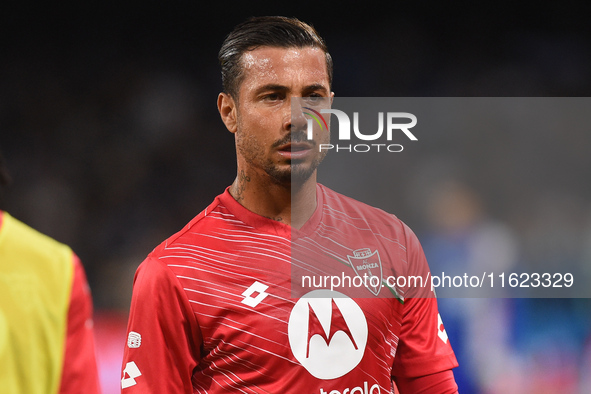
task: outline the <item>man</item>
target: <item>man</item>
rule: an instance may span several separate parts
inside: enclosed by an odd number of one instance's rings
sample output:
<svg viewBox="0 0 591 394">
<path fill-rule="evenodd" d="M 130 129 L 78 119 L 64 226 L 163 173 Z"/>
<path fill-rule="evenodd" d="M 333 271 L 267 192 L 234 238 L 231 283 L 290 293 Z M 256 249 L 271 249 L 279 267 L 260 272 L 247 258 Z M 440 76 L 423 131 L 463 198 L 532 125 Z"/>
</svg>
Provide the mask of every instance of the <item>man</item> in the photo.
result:
<svg viewBox="0 0 591 394">
<path fill-rule="evenodd" d="M 123 364 L 122 393 L 289 393 L 372 394 L 393 392 L 393 381 L 400 393 L 457 393 L 457 389 L 451 369 L 458 365 L 438 315 L 435 297 L 403 298 L 404 289 L 398 289 L 397 298 L 367 294 L 357 299 L 335 291 L 312 291 L 293 298 L 292 272 L 324 272 L 332 260 L 351 271 L 350 255 L 370 258 L 379 252 L 387 262 L 385 271 L 424 274 L 428 268 L 419 244 L 411 231 L 395 217 L 338 194 L 316 183 L 317 168 L 323 158 L 317 144 L 328 141 L 328 131 L 315 131 L 315 139 L 306 139 L 306 119 L 298 113 L 292 114 L 292 97 L 302 97 L 311 102 L 331 98 L 332 62 L 324 43 L 313 28 L 297 20 L 279 17 L 254 18 L 236 27 L 219 50 L 224 90 L 218 97 L 218 110 L 227 129 L 236 136 L 237 177 L 230 187 L 179 232 L 157 247 L 145 260 L 136 273 Z"/>
<path fill-rule="evenodd" d="M 36 231 L 5 212 L 0 212 L 0 392 L 10 394 L 51 394 L 100 393 L 97 366 L 95 356 L 92 322 L 92 302 L 84 270 L 78 258 L 70 248 Z M 8 184 L 8 176 L 0 156 L 0 185 Z"/>
</svg>

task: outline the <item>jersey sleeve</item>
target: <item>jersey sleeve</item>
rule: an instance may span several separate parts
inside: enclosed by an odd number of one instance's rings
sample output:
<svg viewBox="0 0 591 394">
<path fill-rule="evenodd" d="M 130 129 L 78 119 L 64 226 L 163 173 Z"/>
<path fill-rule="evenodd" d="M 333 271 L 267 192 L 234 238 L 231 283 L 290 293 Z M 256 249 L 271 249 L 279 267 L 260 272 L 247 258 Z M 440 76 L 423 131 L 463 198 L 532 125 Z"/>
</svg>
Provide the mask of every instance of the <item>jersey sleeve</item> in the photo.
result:
<svg viewBox="0 0 591 394">
<path fill-rule="evenodd" d="M 415 378 L 398 378 L 396 381 L 396 385 L 399 393 L 402 394 L 408 393 L 415 394 L 458 394 L 458 387 L 455 381 L 453 373 L 450 369 L 430 375 L 428 375 Z"/>
<path fill-rule="evenodd" d="M 426 286 L 417 292 L 415 297 L 406 299 L 404 303 L 401 332 L 392 370 L 393 377 L 413 378 L 430 375 L 457 367 L 458 363 L 451 346 L 440 315 L 438 311 L 437 300 L 431 288 Z M 405 226 L 408 270 L 408 275 L 419 275 L 424 278 L 428 277 L 429 269 L 423 250 L 416 236 L 409 228 Z"/>
<path fill-rule="evenodd" d="M 67 317 L 67 332 L 64 358 L 59 394 L 87 393 L 92 394 L 100 393 L 98 373 L 95 355 L 95 348 L 93 332 L 93 309 L 90 291 L 85 273 L 81 263 L 77 256 L 73 254 L 73 262 L 74 266 L 71 292 Z"/>
<path fill-rule="evenodd" d="M 192 393 L 192 375 L 194 368 L 198 365 L 201 343 L 201 334 L 191 307 L 183 289 L 176 277 L 166 266 L 154 258 L 148 257 L 138 268 L 134 281 L 128 328 L 128 335 L 123 358 L 121 387 L 124 394 L 142 393 L 143 394 Z"/>
</svg>

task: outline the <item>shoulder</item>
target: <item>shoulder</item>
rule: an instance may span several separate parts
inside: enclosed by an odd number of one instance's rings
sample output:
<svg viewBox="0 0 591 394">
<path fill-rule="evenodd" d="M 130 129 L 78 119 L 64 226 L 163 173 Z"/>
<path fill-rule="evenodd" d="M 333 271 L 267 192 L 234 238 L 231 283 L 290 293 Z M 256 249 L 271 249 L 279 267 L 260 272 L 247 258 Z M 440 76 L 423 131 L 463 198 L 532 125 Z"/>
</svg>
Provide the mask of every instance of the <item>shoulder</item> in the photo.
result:
<svg viewBox="0 0 591 394">
<path fill-rule="evenodd" d="M 61 243 L 18 220 L 7 213 L 2 211 L 2 225 L 0 229 L 0 247 L 4 269 L 15 274 L 23 275 L 28 273 L 31 279 L 37 277 L 47 286 L 56 286 L 61 287 L 63 283 L 68 282 L 72 279 L 75 260 L 73 251 L 68 245 Z"/>
<path fill-rule="evenodd" d="M 383 221 L 401 223 L 401 221 L 393 214 L 383 210 L 337 192 L 325 186 L 318 184 L 323 197 L 323 205 L 333 210 L 340 210 L 344 213 L 349 213 L 354 214 L 359 217 Z"/>
<path fill-rule="evenodd" d="M 232 221 L 232 215 L 224 204 L 221 194 L 209 205 L 191 220 L 180 230 L 166 239 L 153 249 L 139 266 L 136 272 L 134 280 L 134 288 L 145 289 L 141 291 L 154 291 L 163 287 L 179 287 L 179 276 L 191 273 L 199 256 L 207 253 L 207 249 L 220 242 L 216 237 L 216 233 L 229 226 Z"/>
<path fill-rule="evenodd" d="M 162 261 L 149 255 L 140 265 L 136 271 L 133 283 L 132 308 L 135 313 L 140 313 L 157 314 L 163 311 L 150 310 L 154 308 L 159 309 L 162 305 L 179 302 L 188 308 L 185 292 L 177 276 L 170 267 Z"/>
<path fill-rule="evenodd" d="M 220 195 L 215 198 L 213 202 L 204 209 L 184 226 L 183 228 L 166 239 L 157 246 L 148 256 L 156 258 L 169 254 L 171 249 L 190 244 L 199 244 L 199 239 L 204 234 L 209 233 L 224 225 L 224 218 L 229 215 L 227 208 L 224 205 Z"/>
<path fill-rule="evenodd" d="M 0 241 L 3 248 L 9 248 L 27 257 L 37 257 L 43 260 L 60 260 L 66 256 L 71 264 L 72 251 L 70 247 L 42 233 L 13 217 L 6 212 L 2 212 L 2 226 L 0 229 Z"/>
<path fill-rule="evenodd" d="M 324 214 L 327 219 L 333 218 L 344 223 L 349 223 L 359 227 L 366 227 L 371 230 L 378 233 L 384 233 L 395 234 L 397 239 L 407 239 L 412 238 L 414 234 L 407 225 L 394 214 L 390 213 L 378 208 L 339 193 L 319 184 L 319 187 L 322 194 L 322 201 Z"/>
</svg>

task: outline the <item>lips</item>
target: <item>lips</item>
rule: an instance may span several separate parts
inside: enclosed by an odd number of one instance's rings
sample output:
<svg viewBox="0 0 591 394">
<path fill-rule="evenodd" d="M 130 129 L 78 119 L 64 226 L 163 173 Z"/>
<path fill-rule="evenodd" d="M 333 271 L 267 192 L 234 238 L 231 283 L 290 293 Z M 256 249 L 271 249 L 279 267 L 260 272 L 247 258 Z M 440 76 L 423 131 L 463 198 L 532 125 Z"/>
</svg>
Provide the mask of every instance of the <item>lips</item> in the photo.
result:
<svg viewBox="0 0 591 394">
<path fill-rule="evenodd" d="M 291 142 L 278 147 L 278 150 L 281 155 L 287 158 L 293 159 L 297 159 L 302 158 L 312 151 L 313 145 L 307 142 Z"/>
</svg>

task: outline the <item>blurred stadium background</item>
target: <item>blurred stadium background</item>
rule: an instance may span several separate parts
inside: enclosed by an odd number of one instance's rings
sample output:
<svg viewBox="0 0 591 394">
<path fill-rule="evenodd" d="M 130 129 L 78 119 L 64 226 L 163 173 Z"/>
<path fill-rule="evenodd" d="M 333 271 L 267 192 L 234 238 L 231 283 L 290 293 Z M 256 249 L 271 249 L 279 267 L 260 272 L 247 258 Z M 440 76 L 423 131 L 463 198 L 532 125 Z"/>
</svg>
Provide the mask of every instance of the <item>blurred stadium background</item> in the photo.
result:
<svg viewBox="0 0 591 394">
<path fill-rule="evenodd" d="M 181 227 L 232 182 L 235 170 L 232 138 L 220 121 L 214 104 L 221 85 L 216 58 L 220 43 L 232 27 L 248 16 L 270 14 L 296 16 L 316 26 L 327 41 L 335 62 L 334 90 L 341 96 L 437 96 L 589 96 L 591 92 L 591 35 L 588 25 L 589 7 L 572 1 L 545 4 L 531 2 L 457 3 L 404 2 L 372 6 L 353 2 L 271 5 L 247 2 L 219 5 L 185 1 L 161 3 L 146 1 L 39 4 L 30 0 L 4 4 L 0 13 L 0 146 L 13 179 L 12 187 L 4 192 L 1 209 L 72 247 L 84 262 L 94 296 L 98 353 L 104 393 L 119 393 L 120 367 L 134 270 L 152 248 Z M 454 134 L 446 137 L 449 144 L 399 159 L 404 168 L 392 168 L 387 178 L 399 184 L 395 213 L 417 232 L 432 264 L 467 260 L 475 247 L 482 246 L 502 251 L 500 258 L 509 266 L 514 260 L 588 267 L 591 258 L 591 133 L 574 135 L 567 129 L 559 136 L 532 135 L 498 142 L 492 135 L 474 135 L 453 146 Z M 441 300 L 442 315 L 461 365 L 456 371 L 461 393 L 591 393 L 591 304 L 589 299 L 531 299 L 469 300 Z M 485 156 L 474 157 L 484 146 L 490 147 Z"/>
</svg>

